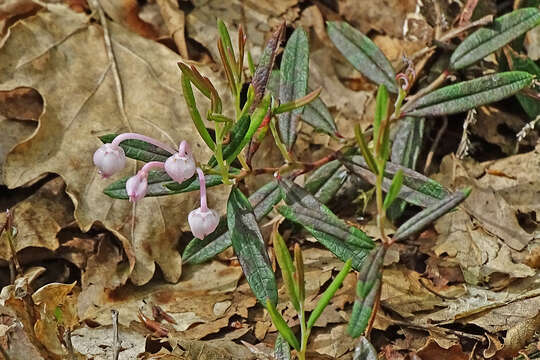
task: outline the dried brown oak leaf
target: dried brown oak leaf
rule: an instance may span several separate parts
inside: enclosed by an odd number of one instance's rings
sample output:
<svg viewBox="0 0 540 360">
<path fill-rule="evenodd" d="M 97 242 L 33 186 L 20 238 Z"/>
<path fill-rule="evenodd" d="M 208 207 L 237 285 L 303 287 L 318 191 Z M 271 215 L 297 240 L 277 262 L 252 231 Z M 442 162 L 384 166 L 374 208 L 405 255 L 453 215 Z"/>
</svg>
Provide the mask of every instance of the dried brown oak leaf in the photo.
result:
<svg viewBox="0 0 540 360">
<path fill-rule="evenodd" d="M 23 86 L 35 88 L 44 99 L 44 111 L 39 120 L 39 128 L 33 137 L 15 147 L 8 155 L 4 167 L 4 181 L 10 189 L 21 186 L 47 173 L 57 173 L 66 181 L 68 193 L 75 205 L 75 218 L 83 231 L 88 231 L 95 222 L 101 223 L 121 240 L 130 262 L 131 280 L 136 284 L 144 284 L 153 277 L 156 262 L 162 269 L 167 281 L 177 281 L 181 274 L 181 257 L 175 245 L 183 229 L 187 229 L 186 220 L 188 212 L 196 206 L 198 192 L 161 198 L 147 198 L 139 202 L 134 213 L 135 225 L 132 237 L 132 205 L 127 201 L 110 199 L 102 191 L 111 182 L 101 179 L 92 163 L 92 154 L 100 145 L 99 135 L 129 131 L 141 133 L 166 141 L 171 137 L 176 143 L 185 138 L 202 161 L 210 155 L 197 134 L 184 103 L 180 85 L 180 73 L 177 67 L 178 55 L 159 43 L 140 37 L 111 22 L 108 23 L 113 56 L 109 58 L 102 26 L 95 22 L 90 22 L 88 15 L 75 13 L 62 6 L 50 7 L 51 12 L 41 12 L 14 25 L 4 45 L 0 50 L 0 90 L 9 90 Z M 136 164 L 132 160 L 116 179 L 136 172 Z M 222 84 L 214 81 L 218 89 L 222 89 Z M 211 77 L 208 70 L 203 68 L 202 72 Z"/>
</svg>

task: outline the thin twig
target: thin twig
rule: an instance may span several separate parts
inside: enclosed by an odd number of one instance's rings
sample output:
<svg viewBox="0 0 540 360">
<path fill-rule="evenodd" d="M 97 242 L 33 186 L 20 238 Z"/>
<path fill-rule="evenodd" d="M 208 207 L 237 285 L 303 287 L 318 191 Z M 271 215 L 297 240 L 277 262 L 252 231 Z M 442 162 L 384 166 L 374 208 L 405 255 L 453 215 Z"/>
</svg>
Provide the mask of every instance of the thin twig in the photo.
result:
<svg viewBox="0 0 540 360">
<path fill-rule="evenodd" d="M 393 321 L 393 324 L 400 326 L 403 326 L 416 329 L 428 331 L 430 330 L 435 331 L 441 331 L 450 333 L 454 334 L 458 336 L 466 337 L 472 339 L 482 342 L 486 341 L 484 337 L 480 335 L 472 334 L 456 330 L 429 325 L 423 325 L 415 324 L 403 321 Z"/>
<path fill-rule="evenodd" d="M 427 174 L 427 172 L 431 164 L 434 154 L 435 151 L 441 139 L 443 134 L 446 130 L 448 124 L 448 120 L 446 115 L 443 118 L 443 123 L 438 132 L 437 133 L 436 137 L 431 147 L 427 157 L 424 169 L 424 174 Z"/>
<path fill-rule="evenodd" d="M 458 27 L 449 31 L 443 35 L 438 40 L 442 42 L 448 41 L 449 40 L 470 29 L 478 26 L 482 26 L 487 25 L 493 22 L 493 15 L 487 15 L 477 20 L 460 27 Z"/>
<path fill-rule="evenodd" d="M 120 344 L 118 328 L 118 314 L 119 314 L 117 310 L 113 309 L 114 310 L 111 310 L 112 319 L 113 331 L 113 360 L 118 360 L 121 346 Z"/>
<path fill-rule="evenodd" d="M 481 26 L 489 24 L 493 21 L 493 15 L 487 15 L 475 21 L 460 27 L 455 28 L 442 35 L 439 39 L 435 39 L 440 42 L 444 42 L 449 40 L 474 27 Z M 411 59 L 414 60 L 437 48 L 437 46 L 430 46 L 419 50 L 410 56 Z"/>
</svg>

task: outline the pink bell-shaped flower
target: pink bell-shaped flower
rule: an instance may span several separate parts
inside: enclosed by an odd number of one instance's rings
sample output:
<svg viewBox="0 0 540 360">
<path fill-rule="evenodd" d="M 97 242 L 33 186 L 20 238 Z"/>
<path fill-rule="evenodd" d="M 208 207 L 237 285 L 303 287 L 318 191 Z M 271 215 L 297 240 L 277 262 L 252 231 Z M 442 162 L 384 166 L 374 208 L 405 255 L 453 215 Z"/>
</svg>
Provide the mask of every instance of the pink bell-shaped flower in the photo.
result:
<svg viewBox="0 0 540 360">
<path fill-rule="evenodd" d="M 195 160 L 189 146 L 186 141 L 182 141 L 179 147 L 179 151 L 173 155 L 168 158 L 165 162 L 165 170 L 170 177 L 179 183 L 181 183 L 187 179 L 191 178 L 194 174 L 196 169 L 196 165 Z"/>
<path fill-rule="evenodd" d="M 147 174 L 139 172 L 135 175 L 129 178 L 126 183 L 126 190 L 129 197 L 129 202 L 135 202 L 143 198 L 146 194 L 148 186 L 147 178 Z"/>
<path fill-rule="evenodd" d="M 99 170 L 98 172 L 105 178 L 109 177 L 115 173 L 121 170 L 125 167 L 126 159 L 124 151 L 121 147 L 115 144 L 110 143 L 106 143 L 101 146 L 93 155 L 93 161 L 96 166 Z"/>
<path fill-rule="evenodd" d="M 188 220 L 191 230 L 195 237 L 202 239 L 213 232 L 217 227 L 219 223 L 219 216 L 217 212 L 207 207 L 206 192 L 206 188 L 204 175 L 201 169 L 197 168 L 196 170 L 198 174 L 200 186 L 200 207 L 190 212 L 188 216 Z"/>
<path fill-rule="evenodd" d="M 192 232 L 195 237 L 199 239 L 204 239 L 208 235 L 212 233 L 217 227 L 219 223 L 219 217 L 218 213 L 214 210 L 210 209 L 206 209 L 204 212 L 201 207 L 196 209 L 191 211 L 188 216 L 188 222 L 190 226 Z"/>
<path fill-rule="evenodd" d="M 161 162 L 154 161 L 147 163 L 141 168 L 137 174 L 129 178 L 126 183 L 126 191 L 129 197 L 130 202 L 135 202 L 141 199 L 146 195 L 148 187 L 148 174 L 151 169 L 158 168 L 162 169 L 165 165 Z"/>
</svg>

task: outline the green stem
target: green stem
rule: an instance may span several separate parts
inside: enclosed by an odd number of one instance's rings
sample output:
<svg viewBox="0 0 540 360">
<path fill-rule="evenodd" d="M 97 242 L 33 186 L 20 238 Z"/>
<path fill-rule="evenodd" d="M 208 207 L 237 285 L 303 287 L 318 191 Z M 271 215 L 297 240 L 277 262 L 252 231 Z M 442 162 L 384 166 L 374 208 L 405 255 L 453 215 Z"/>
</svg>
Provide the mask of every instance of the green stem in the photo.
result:
<svg viewBox="0 0 540 360">
<path fill-rule="evenodd" d="M 376 187 L 376 192 L 377 214 L 377 222 L 378 228 L 380 232 L 381 239 L 383 243 L 387 243 L 389 240 L 386 236 L 384 229 L 384 224 L 386 216 L 386 212 L 383 207 L 383 193 L 382 186 L 384 178 L 384 162 L 379 162 L 379 173 L 377 174 Z"/>
<path fill-rule="evenodd" d="M 223 181 L 223 184 L 229 185 L 230 183 L 228 176 L 228 167 L 225 163 L 223 157 L 223 135 L 225 131 L 226 126 L 216 122 L 216 144 L 215 155 Z"/>
<path fill-rule="evenodd" d="M 299 352 L 298 355 L 299 360 L 304 360 L 306 359 L 306 355 L 308 339 L 310 334 L 310 329 L 306 328 L 306 323 L 304 305 L 302 302 L 300 305 L 299 319 L 301 331 L 301 347 Z"/>
<path fill-rule="evenodd" d="M 269 125 L 275 142 L 280 152 L 285 160 L 289 163 L 293 162 L 291 157 L 287 150 L 285 145 L 282 142 L 277 131 L 275 123 L 275 117 L 272 117 L 272 118 Z"/>
</svg>

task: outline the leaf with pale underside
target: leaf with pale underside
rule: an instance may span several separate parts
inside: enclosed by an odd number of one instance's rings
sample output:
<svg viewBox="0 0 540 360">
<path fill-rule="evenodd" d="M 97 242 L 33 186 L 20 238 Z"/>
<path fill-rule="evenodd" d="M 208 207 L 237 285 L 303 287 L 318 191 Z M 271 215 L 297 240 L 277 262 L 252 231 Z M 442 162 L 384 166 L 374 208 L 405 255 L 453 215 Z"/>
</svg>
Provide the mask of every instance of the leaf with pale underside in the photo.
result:
<svg viewBox="0 0 540 360">
<path fill-rule="evenodd" d="M 281 104 L 288 103 L 305 96 L 307 92 L 307 88 L 309 72 L 309 46 L 308 37 L 304 29 L 299 26 L 293 33 L 287 42 L 282 58 L 280 70 L 280 77 L 279 100 Z M 290 151 L 296 140 L 298 122 L 299 118 L 303 112 L 304 107 L 300 107 L 289 112 L 283 113 L 278 116 L 279 132 L 282 141 Z"/>
<path fill-rule="evenodd" d="M 366 36 L 345 22 L 327 22 L 327 31 L 330 38 L 336 47 L 355 68 L 375 83 L 380 84 L 384 84 L 391 93 L 398 93 L 398 87 L 395 80 L 395 73 L 393 68 L 389 61 L 378 47 Z"/>
<path fill-rule="evenodd" d="M 402 121 L 392 144 L 391 156 L 390 160 L 394 163 L 414 170 L 416 167 L 416 163 L 423 144 L 423 137 L 425 118 L 407 117 L 401 120 Z M 406 202 L 398 198 L 388 209 L 387 214 L 390 219 L 397 219 L 403 212 L 406 206 Z"/>
<path fill-rule="evenodd" d="M 316 130 L 324 132 L 330 135 L 335 135 L 337 132 L 337 128 L 333 117 L 324 102 L 319 97 L 307 105 L 305 106 L 303 114 L 301 116 L 301 120 L 315 128 Z"/>
<path fill-rule="evenodd" d="M 254 294 L 261 304 L 267 305 L 269 303 L 274 306 L 277 304 L 278 297 L 277 290 L 277 284 L 270 260 L 252 207 L 249 201 L 245 196 L 237 187 L 232 187 L 227 206 L 227 222 L 233 248 L 242 268 L 248 282 Z"/>
<path fill-rule="evenodd" d="M 411 104 L 411 110 L 405 111 L 405 115 L 418 117 L 447 115 L 466 111 L 476 107 L 501 100 L 518 92 L 522 89 L 531 85 L 535 76 L 528 73 L 520 71 L 510 71 L 488 75 L 471 80 L 462 82 L 444 87 L 427 94 Z"/>
<path fill-rule="evenodd" d="M 231 240 L 227 227 L 218 227 L 214 232 L 203 239 L 193 238 L 187 246 L 182 255 L 184 263 L 198 264 L 209 260 L 232 245 Z M 250 196 L 249 200 L 252 206 L 256 220 L 259 221 L 263 219 L 281 199 L 281 194 L 277 182 L 273 181 L 262 187 Z"/>
<path fill-rule="evenodd" d="M 148 176 L 148 188 L 145 197 L 149 197 L 171 195 L 199 190 L 199 182 L 197 174 L 181 183 L 172 180 L 166 172 L 162 170 L 158 170 L 156 171 L 151 171 Z M 104 193 L 112 198 L 129 200 L 126 189 L 126 183 L 129 177 L 125 177 L 110 184 L 104 191 Z M 211 174 L 205 175 L 206 185 L 208 187 L 212 187 L 223 183 L 220 175 Z"/>
<path fill-rule="evenodd" d="M 403 170 L 403 184 L 397 197 L 411 204 L 423 207 L 427 207 L 435 204 L 440 200 L 446 197 L 449 193 L 443 186 L 434 180 L 427 177 L 415 171 L 393 163 L 387 162 L 385 169 L 385 175 L 382 186 L 385 192 L 389 190 L 391 184 L 391 180 L 398 170 Z M 376 175 L 368 169 L 368 166 L 363 157 L 357 155 L 341 159 L 344 164 L 352 173 L 367 182 L 373 185 L 376 183 Z"/>
<path fill-rule="evenodd" d="M 300 224 L 320 242 L 339 258 L 344 261 L 352 258 L 352 268 L 359 270 L 368 252 L 374 246 L 372 239 L 359 229 L 347 225 L 344 221 L 340 219 L 306 190 L 291 181 L 287 179 L 282 179 L 278 181 L 282 190 L 283 196 L 287 205 L 278 207 L 278 211 L 289 220 Z"/>
<path fill-rule="evenodd" d="M 479 29 L 463 40 L 453 53 L 450 59 L 450 67 L 457 70 L 468 66 L 480 60 L 498 49 L 502 47 L 534 27 L 540 25 L 540 11 L 536 8 L 530 7 L 516 10 L 495 19 L 489 27 Z"/>
<path fill-rule="evenodd" d="M 321 202 L 325 204 L 333 198 L 343 185 L 349 176 L 349 173 L 345 167 L 337 160 L 333 160 L 315 170 L 306 180 L 304 188 L 311 193 Z"/>
<path fill-rule="evenodd" d="M 172 154 L 165 150 L 161 148 L 141 140 L 131 139 L 123 141 L 118 145 L 124 150 L 126 157 L 138 160 L 145 162 L 156 161 L 164 162 L 167 158 L 171 156 Z M 111 143 L 118 134 L 109 134 L 98 137 L 104 143 Z"/>
<path fill-rule="evenodd" d="M 157 139 L 163 142 L 187 140 L 194 149 L 199 149 L 197 156 L 202 159 L 210 157 L 210 153 L 199 137 L 182 100 L 177 54 L 157 42 L 143 38 L 109 21 L 108 26 L 114 58 L 109 58 L 104 37 L 103 28 L 86 14 L 73 12 L 63 5 L 58 5 L 17 22 L 12 26 L 0 53 L 0 90 L 4 91 L 19 87 L 35 88 L 44 99 L 44 110 L 39 119 L 40 125 L 31 138 L 13 148 L 7 157 L 4 167 L 4 179 L 9 188 L 22 186 L 48 173 L 59 174 L 66 183 L 66 191 L 75 203 L 75 218 L 82 231 L 88 231 L 96 221 L 113 233 L 122 243 L 129 262 L 132 283 L 144 284 L 153 277 L 157 262 L 160 266 L 167 281 L 176 282 L 181 275 L 182 263 L 177 248 L 177 240 L 183 231 L 188 229 L 187 215 L 198 203 L 198 193 L 144 199 L 139 202 L 134 210 L 128 201 L 110 199 L 102 192 L 112 181 L 101 179 L 92 161 L 92 154 L 101 144 L 98 136 L 114 133 L 137 132 Z M 117 174 L 118 178 L 135 174 L 135 161 L 128 160 L 125 169 Z M 223 80 L 214 78 L 213 71 L 203 67 L 200 72 L 213 76 L 212 81 L 219 91 L 225 89 Z M 132 215 L 136 220 L 132 235 Z M 117 74 L 111 64 L 111 60 L 116 64 Z"/>
<path fill-rule="evenodd" d="M 289 343 L 285 340 L 281 334 L 278 334 L 278 335 L 275 342 L 274 349 L 274 358 L 277 360 L 291 360 L 291 354 L 290 347 Z"/>
<path fill-rule="evenodd" d="M 358 274 L 356 290 L 356 299 L 354 303 L 353 308 L 349 322 L 348 331 L 349 335 L 354 338 L 358 337 L 364 332 L 368 325 L 373 311 L 373 307 L 377 298 L 382 279 L 382 271 L 383 259 L 387 249 L 383 246 L 379 246 L 372 250 L 363 265 Z"/>
<path fill-rule="evenodd" d="M 418 213 L 399 227 L 393 237 L 396 241 L 404 239 L 411 235 L 420 231 L 439 218 L 450 211 L 464 201 L 469 195 L 472 189 L 468 188 L 469 189 L 460 190 L 455 192 L 431 206 Z"/>
</svg>

